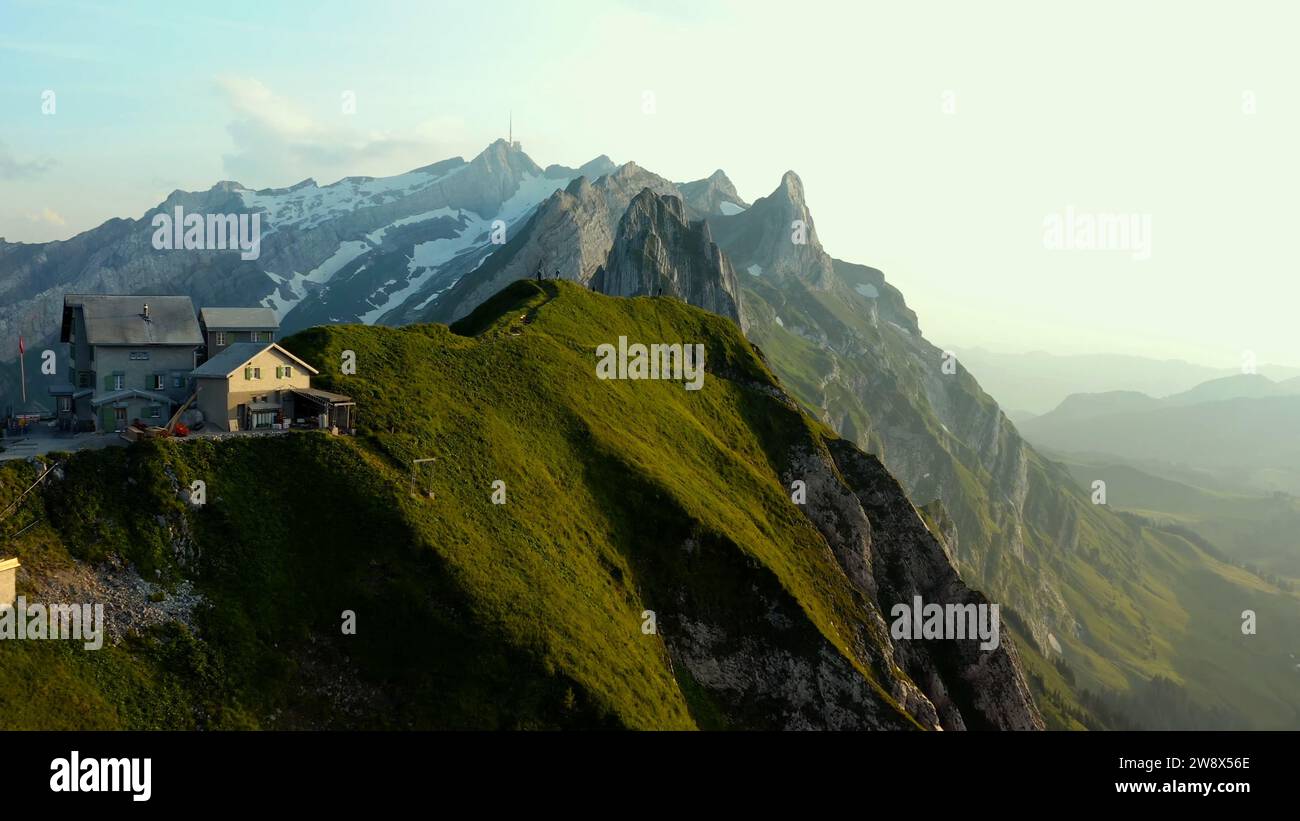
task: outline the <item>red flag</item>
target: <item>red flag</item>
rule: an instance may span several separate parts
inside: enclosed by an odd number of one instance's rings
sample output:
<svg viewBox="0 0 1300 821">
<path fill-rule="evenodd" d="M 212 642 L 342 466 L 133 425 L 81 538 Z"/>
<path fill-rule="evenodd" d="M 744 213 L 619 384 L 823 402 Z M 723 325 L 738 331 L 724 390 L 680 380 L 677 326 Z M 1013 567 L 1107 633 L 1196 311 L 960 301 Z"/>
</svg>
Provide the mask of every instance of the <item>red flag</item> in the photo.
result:
<svg viewBox="0 0 1300 821">
<path fill-rule="evenodd" d="M 20 335 L 18 348 L 20 355 L 25 355 L 25 344 L 23 339 L 21 335 Z"/>
</svg>

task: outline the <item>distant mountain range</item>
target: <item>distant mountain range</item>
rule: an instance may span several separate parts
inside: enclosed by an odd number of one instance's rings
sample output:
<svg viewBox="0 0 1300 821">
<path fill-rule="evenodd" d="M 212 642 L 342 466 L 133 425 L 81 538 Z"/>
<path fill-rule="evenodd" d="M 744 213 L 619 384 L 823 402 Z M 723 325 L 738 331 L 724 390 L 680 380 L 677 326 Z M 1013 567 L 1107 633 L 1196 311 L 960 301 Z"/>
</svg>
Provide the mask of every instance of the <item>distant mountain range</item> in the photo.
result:
<svg viewBox="0 0 1300 821">
<path fill-rule="evenodd" d="M 1240 486 L 1263 492 L 1282 491 L 1300 496 L 1300 377 L 1277 382 L 1258 374 L 1239 374 L 1206 382 L 1163 399 L 1128 391 L 1071 395 L 1050 413 L 1020 422 L 1019 428 L 1030 441 L 1054 451 L 1094 456 L 1105 455 L 1132 465 L 1179 467 L 1207 474 L 1210 480 L 1236 479 Z"/>
<path fill-rule="evenodd" d="M 998 353 L 983 348 L 957 346 L 952 348 L 960 360 L 979 380 L 982 386 L 1017 420 L 1049 412 L 1071 394 L 1126 391 L 1165 396 L 1185 391 L 1210 380 L 1242 374 L 1242 369 L 1213 368 L 1180 360 L 1163 360 L 1134 356 L 1110 354 L 1056 355 L 1039 351 L 1020 354 Z M 1278 381 L 1300 377 L 1300 368 L 1267 364 L 1260 364 L 1257 373 Z"/>
<path fill-rule="evenodd" d="M 1207 726 L 1227 714 L 1232 726 L 1300 726 L 1283 694 L 1294 683 L 1285 636 L 1263 635 L 1246 648 L 1231 629 L 1189 634 L 1248 601 L 1282 621 L 1300 619 L 1300 603 L 1276 591 L 1264 589 L 1178 533 L 1120 516 L 1091 500 L 1068 470 L 1031 448 L 976 379 L 968 355 L 946 369 L 944 351 L 928 341 L 902 294 L 875 268 L 835 259 L 822 247 L 800 177 L 787 171 L 770 194 L 748 205 L 720 171 L 703 180 L 676 184 L 630 162 L 619 166 L 602 156 L 579 168 L 539 167 L 516 146 L 499 140 L 468 163 L 458 157 L 388 179 L 352 178 L 321 189 L 311 180 L 288 189 L 253 191 L 229 182 L 202 193 L 175 192 L 159 209 L 182 203 L 187 211 L 261 209 L 268 227 L 259 260 L 243 261 L 237 253 L 153 251 L 148 220 L 114 220 L 64 243 L 0 245 L 0 339 L 22 330 L 30 340 L 51 340 L 64 290 L 188 293 L 200 303 L 275 307 L 287 330 L 337 323 L 401 324 L 466 320 L 516 280 L 552 276 L 615 295 L 681 298 L 737 322 L 786 390 L 820 421 L 883 462 L 946 546 L 962 579 L 1002 604 L 1045 719 L 1053 727 L 1108 726 L 1098 700 L 1138 723 L 1144 714 L 1136 695 L 1155 678 L 1181 689 L 1194 709 L 1168 721 L 1169 726 Z"/>
</svg>

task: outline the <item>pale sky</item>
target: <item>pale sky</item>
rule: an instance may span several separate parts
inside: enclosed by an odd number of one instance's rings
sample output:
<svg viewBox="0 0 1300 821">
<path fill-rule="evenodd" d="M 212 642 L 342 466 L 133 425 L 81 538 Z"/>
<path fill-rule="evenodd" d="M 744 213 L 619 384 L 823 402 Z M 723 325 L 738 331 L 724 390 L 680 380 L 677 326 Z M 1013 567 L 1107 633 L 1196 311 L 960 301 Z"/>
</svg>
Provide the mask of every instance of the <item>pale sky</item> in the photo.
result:
<svg viewBox="0 0 1300 821">
<path fill-rule="evenodd" d="M 788 168 L 801 174 L 822 242 L 834 256 L 882 268 L 919 314 L 924 332 L 939 344 L 1060 353 L 1117 352 L 1235 367 L 1248 349 L 1262 361 L 1300 366 L 1300 273 L 1293 227 L 1300 216 L 1300 96 L 1295 3 L 1234 2 L 1211 11 L 1176 2 L 839 3 L 672 0 L 653 2 L 222 2 L 203 9 L 140 3 L 32 3 L 0 0 L 0 235 L 13 242 L 65 239 L 115 216 L 138 217 L 176 188 L 205 189 L 225 178 L 256 188 L 288 185 L 310 176 L 324 185 L 346 175 L 390 175 L 457 154 L 470 158 L 503 132 L 513 109 L 516 137 L 536 162 L 576 165 L 603 153 L 684 182 L 723 168 L 748 200 L 770 193 Z M 1044 247 L 1044 219 L 1071 206 L 1076 213 L 1150 216 L 1150 258 L 1137 261 L 1130 250 L 1051 250 Z M 345 91 L 355 93 L 356 113 L 342 112 Z M 53 91 L 54 114 L 42 113 L 46 90 Z"/>
</svg>

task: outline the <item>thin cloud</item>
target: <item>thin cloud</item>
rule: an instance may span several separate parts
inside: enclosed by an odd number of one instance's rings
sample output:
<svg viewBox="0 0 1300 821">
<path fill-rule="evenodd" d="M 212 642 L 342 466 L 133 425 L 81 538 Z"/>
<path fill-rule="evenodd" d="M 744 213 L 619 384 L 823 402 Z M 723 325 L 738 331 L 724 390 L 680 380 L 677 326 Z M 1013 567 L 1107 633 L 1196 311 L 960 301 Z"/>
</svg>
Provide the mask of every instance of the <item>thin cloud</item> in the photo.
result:
<svg viewBox="0 0 1300 821">
<path fill-rule="evenodd" d="M 216 84 L 235 118 L 226 127 L 236 149 L 222 157 L 226 173 L 232 178 L 252 187 L 288 185 L 310 177 L 323 183 L 354 175 L 377 175 L 398 173 L 445 158 L 449 138 L 460 135 L 464 126 L 455 118 L 443 118 L 422 124 L 408 132 L 363 132 L 351 126 L 342 110 L 342 90 L 333 123 L 328 117 L 313 115 L 296 102 L 278 93 L 254 77 L 223 75 L 216 78 Z"/>
<path fill-rule="evenodd" d="M 52 225 L 61 227 L 67 225 L 66 220 L 61 214 L 48 207 L 44 207 L 40 213 L 28 215 L 30 221 Z"/>
<path fill-rule="evenodd" d="M 11 180 L 24 180 L 33 179 L 44 174 L 54 166 L 54 162 L 49 160 L 21 161 L 15 158 L 4 143 L 0 141 L 0 179 Z"/>
</svg>

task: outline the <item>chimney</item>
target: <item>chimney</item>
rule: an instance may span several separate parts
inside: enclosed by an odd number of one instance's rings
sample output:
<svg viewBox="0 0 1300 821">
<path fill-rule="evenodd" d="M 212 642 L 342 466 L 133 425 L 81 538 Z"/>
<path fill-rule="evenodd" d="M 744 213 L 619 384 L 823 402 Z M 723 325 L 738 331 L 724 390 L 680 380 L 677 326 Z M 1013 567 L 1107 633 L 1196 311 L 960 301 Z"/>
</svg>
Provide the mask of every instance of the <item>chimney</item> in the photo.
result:
<svg viewBox="0 0 1300 821">
<path fill-rule="evenodd" d="M 149 307 L 148 303 L 144 303 L 143 306 L 142 316 L 147 322 L 149 319 Z"/>
</svg>

